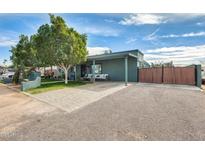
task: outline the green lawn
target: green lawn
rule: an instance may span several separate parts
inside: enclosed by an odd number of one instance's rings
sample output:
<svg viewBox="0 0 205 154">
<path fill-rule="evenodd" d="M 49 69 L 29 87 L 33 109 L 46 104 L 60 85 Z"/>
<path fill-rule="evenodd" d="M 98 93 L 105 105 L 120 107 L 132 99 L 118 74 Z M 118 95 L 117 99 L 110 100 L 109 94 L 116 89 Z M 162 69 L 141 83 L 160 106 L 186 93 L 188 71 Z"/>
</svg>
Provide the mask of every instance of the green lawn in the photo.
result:
<svg viewBox="0 0 205 154">
<path fill-rule="evenodd" d="M 85 82 L 75 81 L 69 81 L 68 84 L 62 83 L 50 83 L 44 84 L 39 87 L 27 90 L 26 92 L 30 93 L 31 94 L 36 94 L 49 91 L 54 90 L 56 90 L 66 88 L 80 86 L 86 84 Z"/>
<path fill-rule="evenodd" d="M 41 82 L 48 82 L 59 81 L 61 80 L 53 79 L 45 78 L 41 78 Z"/>
</svg>

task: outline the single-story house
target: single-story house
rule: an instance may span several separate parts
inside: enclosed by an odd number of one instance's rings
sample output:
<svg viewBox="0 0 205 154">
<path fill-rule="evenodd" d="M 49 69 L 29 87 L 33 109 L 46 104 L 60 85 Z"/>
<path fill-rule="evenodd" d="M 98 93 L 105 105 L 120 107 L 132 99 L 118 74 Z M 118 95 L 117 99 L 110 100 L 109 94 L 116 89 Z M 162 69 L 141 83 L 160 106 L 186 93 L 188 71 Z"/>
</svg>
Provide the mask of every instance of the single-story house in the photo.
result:
<svg viewBox="0 0 205 154">
<path fill-rule="evenodd" d="M 87 60 L 88 61 L 84 63 L 76 66 L 74 70 L 74 71 L 76 75 L 76 79 L 84 77 L 87 74 L 92 74 L 94 78 L 96 74 L 108 74 L 109 78 L 109 80 L 114 81 L 125 81 L 125 83 L 130 82 L 137 82 L 138 79 L 137 68 L 145 67 L 149 67 L 148 63 L 144 61 L 144 54 L 138 50 L 136 49 L 137 50 L 132 50 L 119 52 L 103 54 L 99 55 L 88 56 Z"/>
<path fill-rule="evenodd" d="M 91 55 L 87 57 L 87 61 L 84 63 L 77 65 L 76 66 L 71 68 L 68 72 L 68 79 L 71 80 L 76 80 L 84 78 L 88 74 L 92 76 L 92 78 L 91 79 L 95 81 L 95 76 L 104 74 L 108 76 L 108 80 L 113 81 L 125 81 L 125 83 L 130 82 L 137 82 L 138 80 L 138 68 L 146 67 L 150 67 L 149 63 L 147 63 L 144 59 L 144 54 L 140 51 L 136 49 L 135 50 L 131 50 L 112 53 L 111 51 L 96 55 Z M 54 66 L 53 65 L 52 70 L 54 72 L 54 77 L 62 76 L 62 72 L 60 68 L 56 66 Z M 45 68 L 40 68 L 42 76 L 44 73 L 44 69 L 46 70 L 50 70 L 52 69 L 49 67 Z"/>
</svg>

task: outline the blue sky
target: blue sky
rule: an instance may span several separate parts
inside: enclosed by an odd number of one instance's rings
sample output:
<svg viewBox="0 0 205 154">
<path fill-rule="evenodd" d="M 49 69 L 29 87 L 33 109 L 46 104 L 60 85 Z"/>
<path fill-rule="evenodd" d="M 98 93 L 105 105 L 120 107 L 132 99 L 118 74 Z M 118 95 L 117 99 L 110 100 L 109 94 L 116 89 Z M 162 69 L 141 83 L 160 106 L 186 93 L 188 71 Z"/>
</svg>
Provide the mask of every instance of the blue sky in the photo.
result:
<svg viewBox="0 0 205 154">
<path fill-rule="evenodd" d="M 88 47 L 93 47 L 109 48 L 114 52 L 132 49 L 140 49 L 145 55 L 145 59 L 149 62 L 166 62 L 172 60 L 177 65 L 186 65 L 194 63 L 196 64 L 201 63 L 205 63 L 205 14 L 55 14 L 62 16 L 66 21 L 69 26 L 74 27 L 77 31 L 88 34 Z M 31 35 L 35 33 L 40 25 L 50 22 L 48 14 L 0 14 L 0 64 L 2 64 L 3 59 L 9 59 L 10 55 L 9 49 L 11 45 L 15 45 L 18 40 L 18 36 L 21 34 Z"/>
</svg>

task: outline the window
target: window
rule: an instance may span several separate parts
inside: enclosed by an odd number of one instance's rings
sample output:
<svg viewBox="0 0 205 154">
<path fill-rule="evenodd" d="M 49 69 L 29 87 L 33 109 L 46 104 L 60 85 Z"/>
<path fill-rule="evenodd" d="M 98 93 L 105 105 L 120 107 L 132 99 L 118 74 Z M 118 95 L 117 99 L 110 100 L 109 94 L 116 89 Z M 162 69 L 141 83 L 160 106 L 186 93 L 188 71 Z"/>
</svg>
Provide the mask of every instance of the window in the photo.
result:
<svg viewBox="0 0 205 154">
<path fill-rule="evenodd" d="M 101 74 L 102 72 L 101 64 L 96 64 L 95 67 L 95 74 Z M 92 66 L 93 68 L 93 65 Z"/>
</svg>

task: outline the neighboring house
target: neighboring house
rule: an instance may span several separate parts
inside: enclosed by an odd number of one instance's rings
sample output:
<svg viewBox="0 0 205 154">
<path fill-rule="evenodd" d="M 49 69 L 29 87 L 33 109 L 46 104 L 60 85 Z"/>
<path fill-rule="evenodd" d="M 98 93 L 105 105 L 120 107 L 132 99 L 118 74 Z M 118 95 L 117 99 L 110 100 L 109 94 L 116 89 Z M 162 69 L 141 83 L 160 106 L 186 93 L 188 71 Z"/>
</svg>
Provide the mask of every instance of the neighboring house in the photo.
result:
<svg viewBox="0 0 205 154">
<path fill-rule="evenodd" d="M 148 62 L 144 60 L 143 63 L 143 68 L 150 68 L 151 67 L 149 63 Z"/>
<path fill-rule="evenodd" d="M 145 64 L 143 53 L 136 49 L 137 50 L 133 50 L 104 54 L 98 55 L 88 56 L 87 61 L 86 63 L 79 65 L 76 66 L 76 77 L 78 78 L 83 77 L 87 74 L 108 74 L 109 76 L 109 80 L 114 81 L 136 82 L 138 80 L 137 77 L 137 68 L 140 68 L 144 66 L 144 63 L 146 66 L 149 65 L 147 62 Z"/>
<path fill-rule="evenodd" d="M 51 67 L 47 67 L 43 68 L 45 67 L 40 67 L 39 70 L 36 71 L 39 71 L 41 74 L 41 76 L 44 76 L 46 72 L 51 71 L 51 69 L 54 74 L 53 75 L 54 78 L 57 78 L 61 76 L 62 74 L 62 72 L 60 68 L 56 66 L 52 66 L 52 70 Z"/>
<path fill-rule="evenodd" d="M 1 65 L 0 68 L 0 80 L 8 79 L 12 79 L 14 75 L 15 72 L 13 68 L 7 67 Z"/>
<path fill-rule="evenodd" d="M 11 82 L 13 77 L 15 73 L 15 71 L 11 68 L 3 68 L 3 70 L 1 74 L 0 75 L 0 80 L 4 80 L 6 83 L 10 83 Z"/>
<path fill-rule="evenodd" d="M 0 80 L 6 79 L 7 78 L 11 78 L 12 79 L 15 73 L 16 72 L 9 72 L 9 71 L 1 75 L 0 76 Z"/>
<path fill-rule="evenodd" d="M 8 69 L 4 66 L 0 65 L 0 75 L 4 74 L 7 70 Z"/>
</svg>

